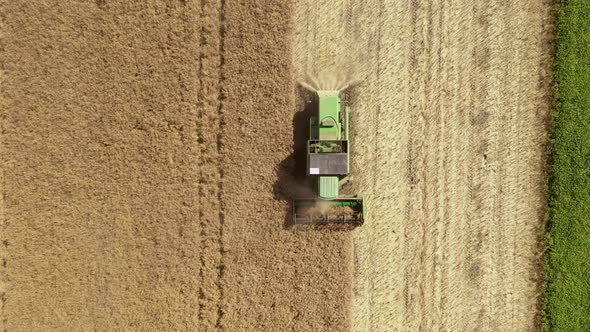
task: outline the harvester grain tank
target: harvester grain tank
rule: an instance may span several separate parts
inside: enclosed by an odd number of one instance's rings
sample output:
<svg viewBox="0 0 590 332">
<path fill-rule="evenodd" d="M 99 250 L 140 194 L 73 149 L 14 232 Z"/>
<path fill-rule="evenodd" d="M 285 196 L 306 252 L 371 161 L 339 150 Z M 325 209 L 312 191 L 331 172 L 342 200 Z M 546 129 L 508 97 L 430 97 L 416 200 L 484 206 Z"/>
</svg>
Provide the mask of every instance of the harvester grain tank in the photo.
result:
<svg viewBox="0 0 590 332">
<path fill-rule="evenodd" d="M 349 124 L 350 110 L 348 106 L 342 107 L 338 91 L 324 91 L 317 91 L 318 109 L 318 114 L 311 117 L 309 121 L 309 139 L 307 145 L 307 175 L 314 178 L 317 188 L 317 197 L 301 199 L 295 199 L 293 203 L 293 219 L 295 224 L 312 224 L 341 223 L 361 225 L 364 221 L 365 216 L 363 195 L 345 195 L 340 192 L 342 187 L 350 181 L 350 155 Z"/>
</svg>

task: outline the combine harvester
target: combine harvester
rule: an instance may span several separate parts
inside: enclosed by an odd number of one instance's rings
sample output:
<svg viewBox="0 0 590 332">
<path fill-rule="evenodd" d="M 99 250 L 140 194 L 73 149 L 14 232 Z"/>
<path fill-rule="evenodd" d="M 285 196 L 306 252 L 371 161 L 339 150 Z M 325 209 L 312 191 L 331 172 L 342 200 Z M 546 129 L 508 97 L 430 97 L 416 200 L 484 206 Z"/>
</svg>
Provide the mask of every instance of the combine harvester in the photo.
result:
<svg viewBox="0 0 590 332">
<path fill-rule="evenodd" d="M 295 199 L 293 203 L 293 219 L 295 224 L 324 224 L 333 223 L 363 225 L 365 215 L 363 195 L 344 195 L 339 193 L 342 186 L 350 181 L 349 168 L 349 116 L 350 110 L 348 106 L 342 110 L 338 91 L 317 91 L 319 106 L 318 115 L 310 117 L 310 125 L 309 138 L 307 146 L 307 175 L 312 176 L 317 183 L 317 198 Z"/>
</svg>

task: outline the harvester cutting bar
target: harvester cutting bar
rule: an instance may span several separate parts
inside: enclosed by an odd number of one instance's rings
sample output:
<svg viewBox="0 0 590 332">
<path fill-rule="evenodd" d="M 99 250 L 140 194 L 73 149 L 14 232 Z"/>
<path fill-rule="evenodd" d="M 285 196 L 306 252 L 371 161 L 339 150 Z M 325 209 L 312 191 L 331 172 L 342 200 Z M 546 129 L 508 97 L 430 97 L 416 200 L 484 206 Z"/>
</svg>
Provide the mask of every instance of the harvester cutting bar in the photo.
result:
<svg viewBox="0 0 590 332">
<path fill-rule="evenodd" d="M 319 199 L 300 199 L 294 200 L 293 211 L 293 219 L 296 224 L 317 224 L 340 223 L 360 225 L 364 222 L 364 202 L 362 197 L 351 196 L 349 197 L 341 197 L 329 200 Z"/>
</svg>

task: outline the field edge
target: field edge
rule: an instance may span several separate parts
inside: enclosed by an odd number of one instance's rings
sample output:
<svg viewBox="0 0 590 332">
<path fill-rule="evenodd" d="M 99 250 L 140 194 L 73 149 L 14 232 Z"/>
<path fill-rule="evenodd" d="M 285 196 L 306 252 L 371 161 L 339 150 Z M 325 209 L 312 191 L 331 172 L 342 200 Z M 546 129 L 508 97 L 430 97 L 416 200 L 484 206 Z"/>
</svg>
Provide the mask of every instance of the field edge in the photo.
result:
<svg viewBox="0 0 590 332">
<path fill-rule="evenodd" d="M 590 227 L 587 216 L 590 215 L 590 196 L 587 192 L 587 186 L 590 181 L 590 174 L 585 170 L 590 169 L 590 161 L 587 157 L 590 153 L 590 114 L 583 111 L 590 109 L 590 97 L 588 83 L 590 79 L 590 51 L 587 46 L 590 39 L 590 21 L 584 20 L 590 13 L 590 6 L 581 0 L 560 0 L 556 3 L 557 27 L 555 49 L 554 80 L 556 86 L 554 108 L 552 113 L 553 127 L 551 133 L 551 157 L 549 167 L 548 195 L 549 203 L 547 222 L 545 273 L 545 292 L 543 300 L 543 331 L 582 331 L 584 326 L 590 326 L 590 282 L 584 278 L 590 271 L 583 263 L 589 258 L 585 250 L 590 239 Z"/>
</svg>

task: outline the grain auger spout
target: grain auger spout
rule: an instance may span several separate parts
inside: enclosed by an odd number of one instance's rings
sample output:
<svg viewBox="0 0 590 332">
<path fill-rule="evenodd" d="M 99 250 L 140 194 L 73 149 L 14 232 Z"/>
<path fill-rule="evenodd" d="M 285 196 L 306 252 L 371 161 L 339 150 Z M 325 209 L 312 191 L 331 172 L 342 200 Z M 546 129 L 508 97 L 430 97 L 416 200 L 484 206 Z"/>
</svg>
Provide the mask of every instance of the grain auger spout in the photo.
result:
<svg viewBox="0 0 590 332">
<path fill-rule="evenodd" d="M 342 109 L 339 96 L 339 91 L 324 91 L 317 91 L 319 105 L 318 114 L 311 117 L 310 122 L 309 138 L 307 146 L 307 175 L 313 177 L 317 184 L 317 197 L 297 199 L 293 201 L 293 221 L 297 224 L 315 224 L 342 223 L 358 225 L 363 224 L 365 217 L 365 205 L 362 195 L 345 195 L 340 193 L 341 187 L 350 181 L 349 166 L 350 151 L 349 138 L 349 117 L 350 109 L 346 106 Z"/>
</svg>

